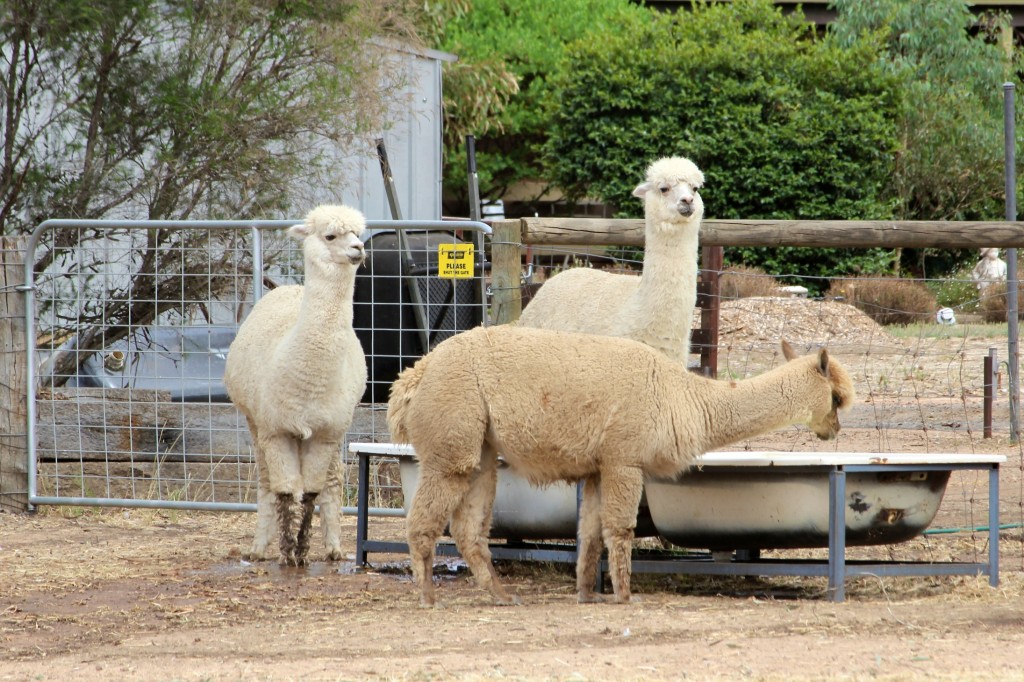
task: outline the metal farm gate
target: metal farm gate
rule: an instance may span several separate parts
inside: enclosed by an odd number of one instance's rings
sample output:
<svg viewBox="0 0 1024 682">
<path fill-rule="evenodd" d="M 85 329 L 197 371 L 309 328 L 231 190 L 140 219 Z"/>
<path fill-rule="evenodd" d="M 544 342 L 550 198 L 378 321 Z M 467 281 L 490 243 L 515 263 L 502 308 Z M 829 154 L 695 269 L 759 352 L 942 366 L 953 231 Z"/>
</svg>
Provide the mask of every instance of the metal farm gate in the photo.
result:
<svg viewBox="0 0 1024 682">
<path fill-rule="evenodd" d="M 266 287 L 302 282 L 302 243 L 283 235 L 283 229 L 302 220 L 248 221 L 123 221 L 49 220 L 35 229 L 25 253 L 26 320 L 28 356 L 28 503 L 244 511 L 256 510 L 255 464 L 245 420 L 229 401 L 222 383 L 224 363 L 237 327 Z M 357 277 L 353 323 L 367 357 L 371 381 L 344 444 L 388 440 L 385 416 L 387 393 L 394 376 L 442 339 L 486 321 L 484 238 L 491 228 L 475 221 L 368 221 L 366 263 Z M 475 246 L 470 278 L 439 278 L 439 249 L 446 243 Z M 386 467 L 377 472 L 370 500 L 380 513 L 399 506 L 397 471 Z M 346 506 L 355 509 L 355 463 L 346 469 Z"/>
</svg>

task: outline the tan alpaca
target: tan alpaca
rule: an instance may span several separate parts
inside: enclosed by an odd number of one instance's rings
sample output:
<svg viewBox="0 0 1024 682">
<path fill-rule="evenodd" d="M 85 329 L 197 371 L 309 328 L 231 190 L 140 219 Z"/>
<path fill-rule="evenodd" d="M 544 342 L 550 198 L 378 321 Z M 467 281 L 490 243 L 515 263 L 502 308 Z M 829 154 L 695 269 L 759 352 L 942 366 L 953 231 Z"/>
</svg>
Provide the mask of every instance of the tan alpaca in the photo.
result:
<svg viewBox="0 0 1024 682">
<path fill-rule="evenodd" d="M 499 454 L 515 472 L 537 485 L 584 480 L 577 581 L 580 602 L 600 601 L 593 589 L 603 540 L 608 549 L 615 602 L 629 602 L 632 539 L 645 476 L 670 477 L 686 470 L 693 460 L 706 451 L 792 424 L 805 424 L 822 439 L 833 439 L 840 427 L 836 410 L 852 402 L 855 391 L 847 372 L 823 350 L 799 359 L 785 341 L 782 348 L 789 362 L 760 376 L 741 381 L 718 381 L 698 376 L 644 344 L 627 339 L 507 326 L 474 329 L 446 340 L 401 375 L 393 385 L 387 420 L 393 440 L 412 444 L 419 460 L 419 483 L 406 524 L 413 573 L 425 606 L 435 602 L 432 572 L 436 542 L 448 522 L 458 548 L 480 585 L 489 588 L 498 603 L 512 602 L 494 573 L 487 538 L 495 493 L 497 460 Z"/>
</svg>

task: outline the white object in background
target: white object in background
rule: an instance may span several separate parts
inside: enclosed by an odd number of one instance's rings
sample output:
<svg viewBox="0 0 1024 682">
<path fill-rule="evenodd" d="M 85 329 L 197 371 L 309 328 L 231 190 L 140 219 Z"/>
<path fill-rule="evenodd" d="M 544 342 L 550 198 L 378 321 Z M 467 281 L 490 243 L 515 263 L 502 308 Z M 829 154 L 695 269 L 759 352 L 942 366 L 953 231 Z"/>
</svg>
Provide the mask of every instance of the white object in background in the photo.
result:
<svg viewBox="0 0 1024 682">
<path fill-rule="evenodd" d="M 945 307 L 938 310 L 936 314 L 936 323 L 944 325 L 951 325 L 956 324 L 956 320 L 954 312 L 951 308 Z"/>
<path fill-rule="evenodd" d="M 789 295 L 792 297 L 802 298 L 806 298 L 809 290 L 805 287 L 798 285 L 792 285 L 790 286 L 786 286 L 780 287 L 780 291 Z"/>
<path fill-rule="evenodd" d="M 502 199 L 491 201 L 485 201 L 481 202 L 481 212 L 482 220 L 486 221 L 501 220 L 505 220 L 504 209 L 504 203 Z"/>
<path fill-rule="evenodd" d="M 999 258 L 999 248 L 986 248 L 980 250 L 981 258 L 972 271 L 972 279 L 977 282 L 977 288 L 981 291 L 998 282 L 1005 281 L 1007 276 L 1007 263 Z"/>
</svg>

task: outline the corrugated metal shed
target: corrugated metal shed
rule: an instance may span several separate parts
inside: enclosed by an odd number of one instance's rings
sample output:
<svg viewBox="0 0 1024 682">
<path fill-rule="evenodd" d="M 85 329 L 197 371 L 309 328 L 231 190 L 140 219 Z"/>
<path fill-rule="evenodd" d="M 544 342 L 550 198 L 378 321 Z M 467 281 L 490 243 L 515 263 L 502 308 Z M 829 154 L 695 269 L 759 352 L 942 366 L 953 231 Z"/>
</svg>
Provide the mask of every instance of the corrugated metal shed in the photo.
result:
<svg viewBox="0 0 1024 682">
<path fill-rule="evenodd" d="M 441 216 L 442 158 L 442 64 L 458 59 L 453 55 L 433 50 L 420 50 L 390 46 L 394 58 L 401 60 L 407 86 L 394 107 L 390 128 L 352 143 L 352 147 L 334 151 L 338 169 L 335 179 L 327 181 L 322 187 L 312 188 L 313 199 L 318 202 L 340 202 L 359 208 L 369 220 L 386 220 L 392 218 L 375 146 L 375 138 L 384 137 L 403 219 L 439 220 Z"/>
</svg>

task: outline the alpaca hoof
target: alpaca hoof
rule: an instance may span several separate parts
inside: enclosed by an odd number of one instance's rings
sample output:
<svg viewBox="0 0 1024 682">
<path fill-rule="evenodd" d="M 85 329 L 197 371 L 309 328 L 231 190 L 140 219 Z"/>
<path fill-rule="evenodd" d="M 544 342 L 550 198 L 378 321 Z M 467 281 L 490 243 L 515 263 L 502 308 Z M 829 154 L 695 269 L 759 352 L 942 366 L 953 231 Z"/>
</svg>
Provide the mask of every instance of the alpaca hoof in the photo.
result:
<svg viewBox="0 0 1024 682">
<path fill-rule="evenodd" d="M 502 596 L 495 596 L 494 601 L 496 606 L 518 606 L 522 605 L 521 599 L 517 595 L 509 596 L 506 595 Z"/>
<path fill-rule="evenodd" d="M 442 609 L 444 606 L 433 598 L 421 597 L 419 604 L 419 608 L 424 609 Z"/>
<path fill-rule="evenodd" d="M 582 604 L 599 603 L 604 603 L 608 600 L 604 595 L 593 592 L 581 592 L 578 596 L 578 603 Z"/>
<path fill-rule="evenodd" d="M 292 554 L 281 554 L 278 561 L 278 564 L 283 567 L 298 567 L 297 558 Z"/>
<path fill-rule="evenodd" d="M 340 547 L 328 549 L 325 556 L 325 561 L 342 561 L 344 558 L 344 554 Z"/>
<path fill-rule="evenodd" d="M 636 595 L 631 595 L 621 598 L 617 595 L 614 595 L 610 601 L 616 604 L 635 604 L 640 603 L 643 601 L 640 596 Z"/>
</svg>

